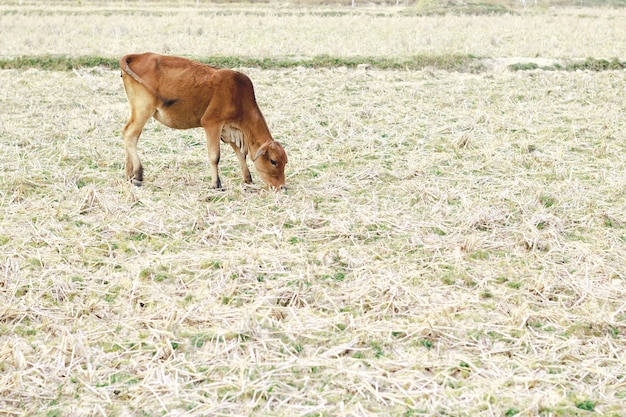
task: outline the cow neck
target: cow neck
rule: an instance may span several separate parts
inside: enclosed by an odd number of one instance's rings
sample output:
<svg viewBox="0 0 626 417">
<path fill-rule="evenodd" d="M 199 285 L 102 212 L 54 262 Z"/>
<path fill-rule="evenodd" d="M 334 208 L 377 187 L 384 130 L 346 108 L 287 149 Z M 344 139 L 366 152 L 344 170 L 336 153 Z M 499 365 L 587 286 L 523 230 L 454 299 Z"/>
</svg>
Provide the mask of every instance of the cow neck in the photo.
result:
<svg viewBox="0 0 626 417">
<path fill-rule="evenodd" d="M 246 138 L 247 142 L 247 146 L 250 154 L 253 159 L 256 154 L 260 148 L 268 142 L 272 142 L 274 140 L 271 134 L 264 118 L 260 113 L 259 117 L 255 118 L 254 127 L 250 133 L 250 137 Z"/>
</svg>

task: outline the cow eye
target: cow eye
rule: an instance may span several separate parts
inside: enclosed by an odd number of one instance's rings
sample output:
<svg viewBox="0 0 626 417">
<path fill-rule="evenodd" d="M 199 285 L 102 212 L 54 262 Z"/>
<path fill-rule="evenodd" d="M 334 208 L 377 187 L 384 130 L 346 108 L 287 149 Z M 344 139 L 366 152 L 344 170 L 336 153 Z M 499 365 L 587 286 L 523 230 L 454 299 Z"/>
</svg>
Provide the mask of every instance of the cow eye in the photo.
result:
<svg viewBox="0 0 626 417">
<path fill-rule="evenodd" d="M 271 164 L 275 166 L 277 165 L 277 162 L 274 160 L 270 159 Z"/>
</svg>

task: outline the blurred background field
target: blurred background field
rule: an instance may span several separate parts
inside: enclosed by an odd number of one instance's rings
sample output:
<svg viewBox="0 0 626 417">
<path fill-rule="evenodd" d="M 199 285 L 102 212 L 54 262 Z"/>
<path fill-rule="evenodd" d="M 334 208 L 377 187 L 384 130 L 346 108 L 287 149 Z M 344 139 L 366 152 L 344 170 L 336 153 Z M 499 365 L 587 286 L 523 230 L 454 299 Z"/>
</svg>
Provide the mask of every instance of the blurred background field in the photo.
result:
<svg viewBox="0 0 626 417">
<path fill-rule="evenodd" d="M 521 57 L 530 58 L 622 58 L 626 47 L 626 7 L 573 8 L 508 5 L 505 12 L 463 13 L 465 3 L 454 6 L 432 1 L 422 7 L 440 7 L 443 14 L 424 14 L 419 12 L 422 3 L 399 7 L 391 6 L 315 6 L 274 3 L 246 3 L 224 4 L 200 2 L 137 2 L 50 2 L 43 6 L 38 2 L 0 3 L 0 24 L 4 35 L 0 39 L 0 57 L 5 58 L 24 55 L 55 55 L 119 57 L 129 51 L 149 51 L 197 57 L 220 56 L 273 57 L 308 57 L 322 55 L 333 57 L 363 56 L 384 57 L 468 54 L 483 58 Z"/>
</svg>

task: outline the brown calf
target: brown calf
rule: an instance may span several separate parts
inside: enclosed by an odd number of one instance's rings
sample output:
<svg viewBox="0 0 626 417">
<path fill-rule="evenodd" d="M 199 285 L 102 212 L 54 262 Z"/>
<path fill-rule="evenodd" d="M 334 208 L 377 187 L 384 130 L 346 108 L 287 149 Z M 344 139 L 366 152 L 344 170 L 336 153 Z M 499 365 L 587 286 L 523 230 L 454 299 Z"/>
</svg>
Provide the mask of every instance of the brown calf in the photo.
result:
<svg viewBox="0 0 626 417">
<path fill-rule="evenodd" d="M 252 180 L 245 158 L 250 152 L 254 164 L 262 180 L 272 189 L 285 189 L 284 167 L 287 162 L 287 156 L 281 144 L 273 139 L 256 101 L 252 83 L 247 76 L 237 71 L 216 68 L 183 58 L 146 53 L 123 56 L 120 61 L 124 86 L 131 109 L 130 117 L 122 131 L 126 152 L 126 177 L 136 185 L 141 185 L 143 178 L 143 168 L 137 153 L 137 144 L 144 125 L 152 117 L 167 126 L 176 129 L 201 127 L 205 129 L 213 188 L 222 188 L 218 172 L 218 165 L 220 158 L 220 140 L 231 145 L 240 163 L 244 181 L 251 184 Z"/>
</svg>

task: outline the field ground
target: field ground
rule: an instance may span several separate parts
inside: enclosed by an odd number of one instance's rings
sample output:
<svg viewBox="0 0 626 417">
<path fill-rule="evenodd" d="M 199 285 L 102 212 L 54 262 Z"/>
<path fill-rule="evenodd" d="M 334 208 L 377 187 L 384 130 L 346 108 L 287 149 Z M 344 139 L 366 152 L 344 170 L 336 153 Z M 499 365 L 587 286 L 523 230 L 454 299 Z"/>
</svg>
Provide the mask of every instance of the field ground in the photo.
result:
<svg viewBox="0 0 626 417">
<path fill-rule="evenodd" d="M 489 68 L 477 73 L 424 69 L 420 71 L 297 67 L 285 69 L 241 68 L 254 80 L 258 101 L 275 137 L 289 153 L 287 194 L 263 191 L 253 170 L 254 186 L 243 185 L 235 155 L 224 146 L 220 168 L 226 191 L 212 191 L 202 131 L 174 131 L 149 121 L 139 146 L 145 169 L 144 187 L 134 188 L 124 181 L 121 129 L 129 112 L 118 71 L 95 67 L 65 71 L 0 69 L 0 334 L 0 414 L 53 416 L 140 415 L 511 416 L 626 415 L 626 71 L 511 71 Z M 78 52 L 112 57 L 119 52 L 96 36 L 79 42 L 103 48 Z M 562 53 L 542 54 L 543 58 L 570 58 L 587 45 L 566 45 Z M 27 51 L 36 54 L 74 52 L 61 41 L 49 50 Z M 625 58 L 622 50 L 581 56 Z M 608 10 L 591 11 L 601 20 L 611 22 Z M 485 59 L 515 56 L 485 51 Z M 352 55 L 368 55 L 357 47 Z M 18 55 L 4 48 L 2 56 Z"/>
<path fill-rule="evenodd" d="M 127 53 L 149 51 L 196 57 L 226 56 L 295 58 L 323 55 L 340 58 L 358 56 L 385 57 L 408 57 L 416 55 L 471 55 L 484 58 L 568 58 L 583 59 L 588 57 L 610 59 L 616 57 L 623 61 L 626 48 L 626 8 L 521 8 L 506 14 L 469 15 L 452 13 L 447 15 L 422 15 L 410 7 L 293 7 L 263 4 L 186 6 L 174 7 L 156 2 L 50 2 L 44 7 L 38 2 L 18 6 L 11 2 L 0 2 L 0 58 L 29 55 L 62 54 L 60 55 L 119 57 Z"/>
</svg>

